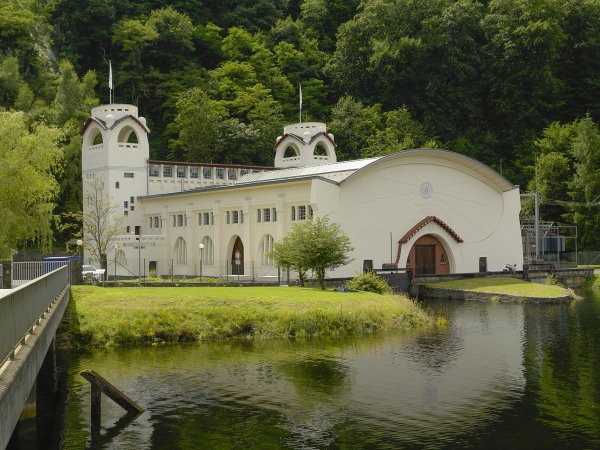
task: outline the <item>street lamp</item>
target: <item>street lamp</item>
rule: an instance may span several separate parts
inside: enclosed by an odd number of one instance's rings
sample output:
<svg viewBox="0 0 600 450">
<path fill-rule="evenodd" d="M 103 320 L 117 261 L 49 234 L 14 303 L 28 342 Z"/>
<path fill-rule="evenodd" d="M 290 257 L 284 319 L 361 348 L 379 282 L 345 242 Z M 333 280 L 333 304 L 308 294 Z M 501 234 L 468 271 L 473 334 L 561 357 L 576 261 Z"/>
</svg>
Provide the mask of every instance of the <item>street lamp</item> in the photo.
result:
<svg viewBox="0 0 600 450">
<path fill-rule="evenodd" d="M 138 281 L 141 281 L 141 247 L 142 243 L 141 239 L 141 235 L 139 235 L 135 238 L 138 242 Z"/>
<path fill-rule="evenodd" d="M 203 252 L 205 245 L 202 243 L 199 244 L 200 254 L 200 282 L 202 278 L 202 270 L 203 256 Z"/>
<path fill-rule="evenodd" d="M 114 268 L 115 272 L 114 279 L 115 283 L 117 280 L 117 254 L 119 249 L 119 245 L 117 244 L 115 244 L 114 249 Z"/>
<path fill-rule="evenodd" d="M 239 285 L 240 273 L 240 268 L 241 260 L 240 262 L 241 254 L 239 251 L 236 251 L 234 257 L 235 255 L 235 261 L 237 272 L 238 283 Z"/>
<path fill-rule="evenodd" d="M 80 257 L 80 260 L 84 259 L 83 258 L 82 252 L 83 248 L 83 240 L 79 239 L 76 242 L 76 243 L 78 247 L 78 253 Z"/>
</svg>

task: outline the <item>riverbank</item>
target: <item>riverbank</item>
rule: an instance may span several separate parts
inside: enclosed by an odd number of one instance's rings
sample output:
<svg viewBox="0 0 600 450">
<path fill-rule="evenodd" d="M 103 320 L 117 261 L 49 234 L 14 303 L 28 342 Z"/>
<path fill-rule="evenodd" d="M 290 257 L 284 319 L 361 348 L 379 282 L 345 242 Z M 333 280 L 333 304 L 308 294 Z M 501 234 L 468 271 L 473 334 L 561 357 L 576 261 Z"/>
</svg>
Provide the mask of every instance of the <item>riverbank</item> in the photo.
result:
<svg viewBox="0 0 600 450">
<path fill-rule="evenodd" d="M 123 345 L 149 344 L 241 338 L 308 337 L 370 333 L 381 330 L 408 329 L 433 324 L 433 319 L 408 298 L 363 292 L 322 291 L 318 289 L 290 287 L 173 287 L 163 288 L 117 287 L 109 289 L 96 286 L 72 286 L 69 310 L 61 329 L 63 342 L 74 347 L 105 347 Z"/>
<path fill-rule="evenodd" d="M 430 298 L 455 299 L 461 300 L 478 301 L 523 302 L 547 302 L 547 303 L 568 301 L 575 297 L 572 291 L 561 286 L 533 283 L 516 278 L 498 277 L 482 277 L 427 284 L 423 288 L 422 294 Z"/>
</svg>

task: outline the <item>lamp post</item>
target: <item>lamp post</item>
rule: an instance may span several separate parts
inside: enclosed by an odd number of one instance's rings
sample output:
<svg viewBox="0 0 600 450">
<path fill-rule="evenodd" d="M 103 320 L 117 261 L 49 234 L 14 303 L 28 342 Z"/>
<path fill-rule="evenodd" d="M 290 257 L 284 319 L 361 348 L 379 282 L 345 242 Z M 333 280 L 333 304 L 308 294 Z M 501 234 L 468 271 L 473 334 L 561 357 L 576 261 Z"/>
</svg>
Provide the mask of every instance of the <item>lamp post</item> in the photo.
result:
<svg viewBox="0 0 600 450">
<path fill-rule="evenodd" d="M 235 254 L 235 261 L 237 272 L 238 283 L 239 285 L 240 275 L 240 263 L 241 263 L 240 259 L 241 255 L 239 251 L 236 251 Z"/>
<path fill-rule="evenodd" d="M 200 275 L 200 282 L 202 278 L 202 272 L 203 256 L 203 252 L 205 245 L 202 243 L 199 244 L 200 254 Z"/>
<path fill-rule="evenodd" d="M 78 284 L 83 282 L 83 240 L 79 238 L 76 242 L 78 249 L 78 256 L 80 257 L 78 274 L 77 274 L 75 279 L 78 280 Z"/>
<path fill-rule="evenodd" d="M 115 244 L 114 249 L 114 280 L 116 283 L 117 279 L 117 254 L 119 249 L 119 245 L 117 244 Z"/>
<path fill-rule="evenodd" d="M 83 258 L 82 252 L 83 240 L 79 239 L 76 242 L 76 243 L 78 247 L 78 255 L 80 256 L 80 260 L 84 259 Z"/>
<path fill-rule="evenodd" d="M 135 238 L 138 242 L 138 281 L 141 281 L 141 247 L 142 243 L 141 239 L 141 235 L 139 235 Z"/>
</svg>

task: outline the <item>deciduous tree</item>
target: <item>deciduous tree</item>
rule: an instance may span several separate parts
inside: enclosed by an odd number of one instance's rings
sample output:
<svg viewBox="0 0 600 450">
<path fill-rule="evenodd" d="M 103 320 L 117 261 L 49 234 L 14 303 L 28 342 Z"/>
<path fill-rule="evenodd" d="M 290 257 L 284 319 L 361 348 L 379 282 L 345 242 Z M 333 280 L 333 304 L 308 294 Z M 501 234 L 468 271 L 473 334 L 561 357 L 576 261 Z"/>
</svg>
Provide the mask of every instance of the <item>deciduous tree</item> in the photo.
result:
<svg viewBox="0 0 600 450">
<path fill-rule="evenodd" d="M 290 267 L 298 271 L 301 284 L 303 285 L 306 271 L 313 270 L 322 289 L 326 289 L 324 283 L 326 271 L 335 269 L 352 261 L 347 254 L 353 250 L 349 238 L 337 223 L 330 223 L 328 217 L 318 217 L 308 221 L 294 225 L 290 232 L 274 245 L 273 256 L 278 265 L 284 267 Z"/>
<path fill-rule="evenodd" d="M 82 222 L 83 222 L 84 246 L 91 254 L 94 259 L 101 262 L 105 259 L 105 254 L 114 247 L 115 237 L 123 232 L 122 222 L 124 217 L 116 214 L 119 205 L 110 198 L 105 191 L 104 186 L 104 180 L 100 178 L 92 178 L 88 183 L 88 188 L 83 199 L 84 204 Z"/>
<path fill-rule="evenodd" d="M 45 248 L 50 247 L 52 242 L 51 226 L 56 198 L 59 187 L 54 175 L 61 170 L 62 153 L 57 144 L 60 134 L 59 130 L 43 125 L 36 125 L 31 130 L 23 112 L 0 112 L 0 176 L 0 208 L 2 215 L 0 222 L 0 255 L 7 256 L 11 249 L 28 241 L 33 241 Z"/>
</svg>

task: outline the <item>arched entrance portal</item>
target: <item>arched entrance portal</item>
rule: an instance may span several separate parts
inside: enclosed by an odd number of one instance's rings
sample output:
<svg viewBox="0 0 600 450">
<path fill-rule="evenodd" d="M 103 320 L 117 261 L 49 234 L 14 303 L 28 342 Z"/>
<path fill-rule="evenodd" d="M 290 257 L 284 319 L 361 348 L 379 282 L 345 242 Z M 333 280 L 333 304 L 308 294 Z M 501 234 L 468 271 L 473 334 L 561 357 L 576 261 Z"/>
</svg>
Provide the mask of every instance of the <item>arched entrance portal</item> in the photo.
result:
<svg viewBox="0 0 600 450">
<path fill-rule="evenodd" d="M 427 274 L 445 274 L 450 272 L 447 252 L 442 243 L 437 238 L 432 235 L 425 235 L 416 240 L 410 251 L 406 266 L 416 275 Z"/>
<path fill-rule="evenodd" d="M 241 238 L 238 236 L 233 246 L 231 257 L 232 275 L 244 275 L 244 247 Z"/>
</svg>

